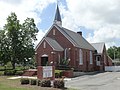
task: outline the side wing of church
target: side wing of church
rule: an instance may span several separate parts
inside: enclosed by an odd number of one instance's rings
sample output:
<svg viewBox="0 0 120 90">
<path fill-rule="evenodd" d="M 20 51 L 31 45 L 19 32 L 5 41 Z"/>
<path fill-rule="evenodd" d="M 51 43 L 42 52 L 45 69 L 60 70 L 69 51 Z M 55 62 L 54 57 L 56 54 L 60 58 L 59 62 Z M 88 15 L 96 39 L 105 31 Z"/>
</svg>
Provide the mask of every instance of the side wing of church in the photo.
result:
<svg viewBox="0 0 120 90">
<path fill-rule="evenodd" d="M 63 27 L 62 26 L 62 22 L 58 6 L 57 7 L 54 22 L 53 24 L 41 41 L 40 41 L 35 50 L 36 53 L 35 54 L 36 58 L 37 66 L 43 66 L 52 65 L 56 67 L 56 69 L 62 69 L 62 67 L 73 68 L 74 70 L 85 71 L 94 71 L 99 70 L 103 71 L 104 70 L 104 66 L 107 65 L 107 66 L 112 65 L 111 59 L 108 60 L 109 56 L 108 58 L 106 51 L 105 44 L 102 44 L 102 46 L 98 49 L 97 45 L 101 45 L 101 44 L 95 45 L 97 44 L 91 44 L 86 40 L 83 38 L 82 33 L 83 32 L 77 32 L 77 33 L 67 29 Z M 101 51 L 99 54 L 99 50 Z"/>
</svg>

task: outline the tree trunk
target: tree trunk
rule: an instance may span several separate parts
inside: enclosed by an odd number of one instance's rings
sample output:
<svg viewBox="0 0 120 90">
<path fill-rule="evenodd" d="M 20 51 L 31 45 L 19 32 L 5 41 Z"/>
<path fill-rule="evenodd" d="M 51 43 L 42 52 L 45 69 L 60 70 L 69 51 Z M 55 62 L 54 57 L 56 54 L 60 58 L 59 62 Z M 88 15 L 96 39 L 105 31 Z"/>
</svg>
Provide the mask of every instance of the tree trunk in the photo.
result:
<svg viewBox="0 0 120 90">
<path fill-rule="evenodd" d="M 15 62 L 13 60 L 12 64 L 12 68 L 15 69 Z"/>
</svg>

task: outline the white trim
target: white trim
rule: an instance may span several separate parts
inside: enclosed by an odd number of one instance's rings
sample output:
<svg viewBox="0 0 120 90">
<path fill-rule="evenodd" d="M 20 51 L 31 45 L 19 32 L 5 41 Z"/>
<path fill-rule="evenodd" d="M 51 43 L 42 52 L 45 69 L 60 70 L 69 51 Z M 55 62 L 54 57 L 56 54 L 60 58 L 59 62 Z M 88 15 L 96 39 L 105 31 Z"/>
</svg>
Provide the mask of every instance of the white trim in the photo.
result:
<svg viewBox="0 0 120 90">
<path fill-rule="evenodd" d="M 54 26 L 53 24 L 47 32 L 42 39 L 38 44 L 35 49 L 35 52 L 41 44 L 42 42 L 50 31 L 53 27 Z"/>
<path fill-rule="evenodd" d="M 71 39 L 70 41 L 64 34 L 65 33 L 62 33 L 61 31 L 58 27 L 60 26 L 58 26 L 54 24 L 53 24 L 48 31 L 43 38 L 44 39 L 48 34 L 54 26 L 59 30 L 66 38 L 67 39 L 72 43 L 70 44 L 73 44 L 73 46 L 77 46 L 72 42 L 75 42 Z M 36 47 L 35 50 L 36 51 L 41 44 L 42 42 L 42 40 L 41 40 Z"/>
<path fill-rule="evenodd" d="M 51 45 L 48 40 L 45 39 L 47 43 L 51 46 L 53 50 L 55 50 Z"/>
<path fill-rule="evenodd" d="M 45 38 L 45 37 L 42 38 L 42 39 L 38 44 L 35 49 L 35 52 L 44 40 Z"/>
<path fill-rule="evenodd" d="M 51 46 L 53 50 L 57 51 L 61 51 L 62 50 L 57 50 L 53 48 L 55 47 L 52 47 L 49 41 L 45 38 L 46 42 Z"/>
<path fill-rule="evenodd" d="M 48 55 L 46 54 L 44 54 L 40 57 L 48 57 Z"/>
<path fill-rule="evenodd" d="M 71 41 L 64 35 L 63 31 L 62 33 L 61 31 L 58 27 L 61 27 L 59 26 L 57 27 L 55 26 L 62 34 L 66 37 L 66 40 L 67 38 L 69 42 L 70 41 L 73 45 L 74 46 L 76 46 L 74 41 L 71 39 Z"/>
<path fill-rule="evenodd" d="M 44 40 L 51 46 L 53 50 L 55 50 L 45 38 L 45 37 L 40 41 L 39 45 L 39 47 Z M 34 50 L 36 51 L 38 47 Z"/>
<path fill-rule="evenodd" d="M 51 46 L 53 50 L 55 50 L 51 45 L 48 40 L 47 41 L 45 37 L 40 41 L 39 45 L 35 50 L 36 52 L 37 49 L 41 44 L 44 40 L 50 45 L 50 48 Z M 60 49 L 59 51 L 61 51 Z M 57 49 L 57 51 L 58 51 L 58 50 Z"/>
</svg>

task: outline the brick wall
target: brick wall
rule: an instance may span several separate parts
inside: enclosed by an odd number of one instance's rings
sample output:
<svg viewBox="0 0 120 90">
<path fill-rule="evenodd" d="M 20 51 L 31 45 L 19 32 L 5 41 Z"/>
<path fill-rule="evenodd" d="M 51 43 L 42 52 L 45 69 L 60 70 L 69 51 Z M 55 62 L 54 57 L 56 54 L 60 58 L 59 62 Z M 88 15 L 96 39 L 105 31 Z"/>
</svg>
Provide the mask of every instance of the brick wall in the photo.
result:
<svg viewBox="0 0 120 90">
<path fill-rule="evenodd" d="M 68 54 L 69 52 L 68 56 L 70 60 L 69 65 L 71 68 L 75 68 L 76 70 L 85 71 L 93 71 L 95 67 L 96 63 L 95 62 L 95 58 L 93 55 L 93 64 L 90 64 L 90 57 L 89 53 L 90 55 L 90 50 L 84 49 L 82 49 L 83 53 L 83 65 L 79 65 L 79 49 L 81 48 L 74 47 L 72 43 L 58 30 L 57 29 L 56 27 L 53 27 L 47 35 L 47 37 L 52 37 L 50 38 L 55 39 L 65 50 L 67 47 L 68 51 Z M 41 57 L 43 54 L 47 54 L 48 56 L 49 63 L 53 60 L 56 62 L 58 62 L 58 54 L 60 54 L 62 60 L 64 57 L 64 52 L 57 52 L 53 51 L 53 50 L 50 45 L 46 42 L 47 46 L 46 48 L 43 48 L 43 43 L 41 43 L 41 44 L 38 48 L 36 52 L 37 52 L 36 57 L 38 65 L 41 65 Z M 52 55 L 51 52 L 55 52 L 55 55 Z M 53 30 L 55 30 L 55 35 L 53 35 Z"/>
</svg>

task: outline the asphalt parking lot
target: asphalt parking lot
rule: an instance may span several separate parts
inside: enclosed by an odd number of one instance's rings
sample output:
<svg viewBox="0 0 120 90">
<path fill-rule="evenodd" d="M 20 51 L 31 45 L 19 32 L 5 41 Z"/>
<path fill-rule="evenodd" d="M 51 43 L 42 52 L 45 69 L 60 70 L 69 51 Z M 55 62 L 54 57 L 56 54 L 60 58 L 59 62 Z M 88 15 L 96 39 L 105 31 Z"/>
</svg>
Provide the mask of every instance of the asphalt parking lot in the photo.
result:
<svg viewBox="0 0 120 90">
<path fill-rule="evenodd" d="M 73 88 L 75 88 L 77 90 L 120 90 L 120 72 L 106 72 L 102 73 L 99 73 L 91 75 L 86 75 L 74 78 L 71 79 L 66 81 L 65 83 L 66 87 Z"/>
</svg>

